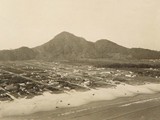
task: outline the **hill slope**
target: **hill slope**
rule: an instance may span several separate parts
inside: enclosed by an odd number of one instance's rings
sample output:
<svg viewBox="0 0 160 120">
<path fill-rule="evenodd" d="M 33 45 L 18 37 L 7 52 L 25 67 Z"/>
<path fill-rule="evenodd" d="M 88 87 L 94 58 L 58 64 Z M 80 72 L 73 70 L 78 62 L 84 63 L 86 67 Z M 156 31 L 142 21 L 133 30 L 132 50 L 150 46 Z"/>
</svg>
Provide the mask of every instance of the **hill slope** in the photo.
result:
<svg viewBox="0 0 160 120">
<path fill-rule="evenodd" d="M 57 59 L 71 59 L 90 58 L 94 58 L 95 56 L 94 43 L 86 41 L 84 38 L 78 37 L 70 33 L 66 32 L 62 32 L 56 36 L 51 40 L 48 42 L 42 45 L 32 49 L 36 50 L 34 51 L 38 51 L 38 58 Z"/>
<path fill-rule="evenodd" d="M 2 61 L 7 60 L 12 60 L 10 61 L 15 60 L 28 60 L 35 59 L 35 57 L 37 54 L 35 51 L 27 47 L 20 47 L 22 48 L 11 50 L 4 50 L 0 51 L 0 60 L 4 60 Z"/>
<path fill-rule="evenodd" d="M 103 39 L 99 40 L 96 42 L 90 42 L 81 37 L 78 37 L 70 33 L 66 32 L 62 32 L 56 36 L 48 42 L 40 46 L 33 48 L 23 47 L 18 49 L 12 50 L 6 50 L 0 51 L 0 60 L 30 60 L 34 59 L 47 60 L 71 60 L 90 59 L 160 59 L 160 52 L 146 49 L 138 48 L 134 48 L 130 49 L 119 45 L 108 40 Z"/>
</svg>

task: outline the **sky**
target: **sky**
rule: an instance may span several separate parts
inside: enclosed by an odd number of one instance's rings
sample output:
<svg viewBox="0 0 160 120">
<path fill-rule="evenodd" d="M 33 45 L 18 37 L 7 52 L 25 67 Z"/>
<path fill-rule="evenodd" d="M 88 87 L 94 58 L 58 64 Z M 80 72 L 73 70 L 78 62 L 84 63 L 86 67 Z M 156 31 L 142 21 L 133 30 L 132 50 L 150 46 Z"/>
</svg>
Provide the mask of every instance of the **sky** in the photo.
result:
<svg viewBox="0 0 160 120">
<path fill-rule="evenodd" d="M 56 35 L 63 31 L 67 31 L 76 35 L 84 38 L 89 41 L 93 41 L 94 42 L 100 39 L 107 39 L 123 46 L 131 48 L 134 47 L 138 47 L 156 50 L 160 50 L 160 0 L 0 0 L 0 50 L 5 49 L 14 49 L 23 46 L 34 47 L 42 44 L 47 42 L 51 39 Z"/>
</svg>

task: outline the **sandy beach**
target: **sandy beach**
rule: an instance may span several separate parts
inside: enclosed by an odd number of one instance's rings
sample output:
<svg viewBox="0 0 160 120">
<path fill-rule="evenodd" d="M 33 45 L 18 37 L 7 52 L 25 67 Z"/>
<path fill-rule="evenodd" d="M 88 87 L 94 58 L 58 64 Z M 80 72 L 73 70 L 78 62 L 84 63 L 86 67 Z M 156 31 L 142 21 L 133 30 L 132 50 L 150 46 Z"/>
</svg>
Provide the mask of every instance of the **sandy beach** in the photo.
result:
<svg viewBox="0 0 160 120">
<path fill-rule="evenodd" d="M 0 106 L 1 112 L 0 110 L 1 119 L 4 120 L 33 120 L 38 118 L 41 120 L 43 120 L 43 116 L 42 118 L 41 115 L 46 117 L 50 120 L 51 119 L 53 120 L 53 118 L 59 119 L 62 117 L 56 118 L 56 116 L 63 116 L 67 115 L 72 116 L 71 114 L 75 113 L 76 112 L 71 110 L 73 109 L 77 109 L 79 110 L 78 114 L 79 113 L 87 111 L 94 111 L 94 107 L 96 109 L 100 109 L 105 108 L 102 106 L 107 106 L 113 104 L 111 105 L 116 106 L 118 104 L 124 107 L 126 106 L 130 106 L 135 103 L 135 104 L 139 104 L 146 103 L 151 101 L 155 101 L 159 100 L 160 95 L 159 94 L 160 88 L 160 84 L 148 84 L 136 86 L 121 84 L 116 87 L 108 88 L 104 88 L 94 89 L 84 92 L 80 92 L 72 91 L 68 93 L 59 94 L 55 94 L 45 93 L 41 96 L 37 96 L 31 99 L 17 99 L 11 102 L 1 102 Z M 47 115 L 47 114 L 51 113 L 51 115 Z M 140 96 L 140 98 L 138 97 L 136 96 Z M 140 101 L 142 102 L 137 102 Z"/>
<path fill-rule="evenodd" d="M 151 120 L 152 118 L 155 120 L 159 120 L 160 114 L 159 116 L 160 104 L 160 93 L 157 93 L 153 94 L 141 94 L 130 97 L 122 97 L 112 100 L 97 101 L 86 104 L 80 106 L 67 108 L 60 108 L 55 110 L 35 113 L 30 115 L 16 116 L 2 118 L 2 120 L 73 120 L 100 120 Z"/>
</svg>

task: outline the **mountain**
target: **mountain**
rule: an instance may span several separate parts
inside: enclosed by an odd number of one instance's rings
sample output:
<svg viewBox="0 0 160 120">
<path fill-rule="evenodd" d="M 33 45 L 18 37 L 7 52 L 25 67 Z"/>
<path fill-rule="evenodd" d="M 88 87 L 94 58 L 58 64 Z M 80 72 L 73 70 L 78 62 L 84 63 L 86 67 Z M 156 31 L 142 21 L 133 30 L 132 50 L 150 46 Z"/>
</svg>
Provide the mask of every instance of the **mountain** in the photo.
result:
<svg viewBox="0 0 160 120">
<path fill-rule="evenodd" d="M 151 50 L 147 49 L 139 48 L 134 48 L 130 49 L 131 54 L 130 52 L 131 55 L 132 53 L 132 57 L 138 59 L 160 59 L 160 52 L 158 51 Z"/>
<path fill-rule="evenodd" d="M 102 39 L 95 42 L 91 42 L 84 39 L 85 38 L 75 36 L 75 35 L 68 32 L 62 32 L 56 36 L 48 42 L 40 46 L 35 47 L 33 48 L 23 47 L 13 50 L 4 50 L 0 51 L 0 60 L 30 60 L 34 59 L 43 60 L 70 60 L 91 59 L 160 59 L 160 52 L 147 49 L 137 48 L 132 48 L 130 49 L 119 45 L 115 43 L 105 39 Z"/>
<path fill-rule="evenodd" d="M 22 47 L 17 49 L 11 50 L 4 50 L 0 51 L 0 60 L 4 60 L 2 61 L 7 60 L 12 60 L 10 61 L 17 60 L 28 60 L 35 59 L 36 54 L 35 51 L 27 47 Z"/>
<path fill-rule="evenodd" d="M 103 39 L 101 40 L 97 40 L 99 41 L 95 42 L 95 48 L 97 52 L 96 55 L 97 53 L 97 58 L 107 58 L 122 59 L 126 59 L 130 58 L 129 51 L 129 49 L 125 47 L 119 45 L 108 40 Z"/>
<path fill-rule="evenodd" d="M 94 45 L 94 43 L 87 41 L 84 38 L 78 37 L 70 33 L 66 32 L 62 32 L 53 38 L 53 39 L 46 43 L 42 45 L 35 48 L 33 48 L 37 53 L 38 51 L 38 58 L 41 58 L 46 59 L 44 58 L 51 59 L 71 59 L 90 58 L 94 58 L 95 54 Z"/>
</svg>

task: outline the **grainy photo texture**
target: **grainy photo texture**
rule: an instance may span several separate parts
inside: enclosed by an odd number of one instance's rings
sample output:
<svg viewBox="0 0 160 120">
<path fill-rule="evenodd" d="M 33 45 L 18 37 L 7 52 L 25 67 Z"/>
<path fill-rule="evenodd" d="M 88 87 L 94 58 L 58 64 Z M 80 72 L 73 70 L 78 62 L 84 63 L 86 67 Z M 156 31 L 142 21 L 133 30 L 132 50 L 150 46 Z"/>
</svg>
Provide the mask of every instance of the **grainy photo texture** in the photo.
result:
<svg viewBox="0 0 160 120">
<path fill-rule="evenodd" d="M 160 0 L 0 0 L 0 120 L 160 120 L 160 33 Z"/>
</svg>

